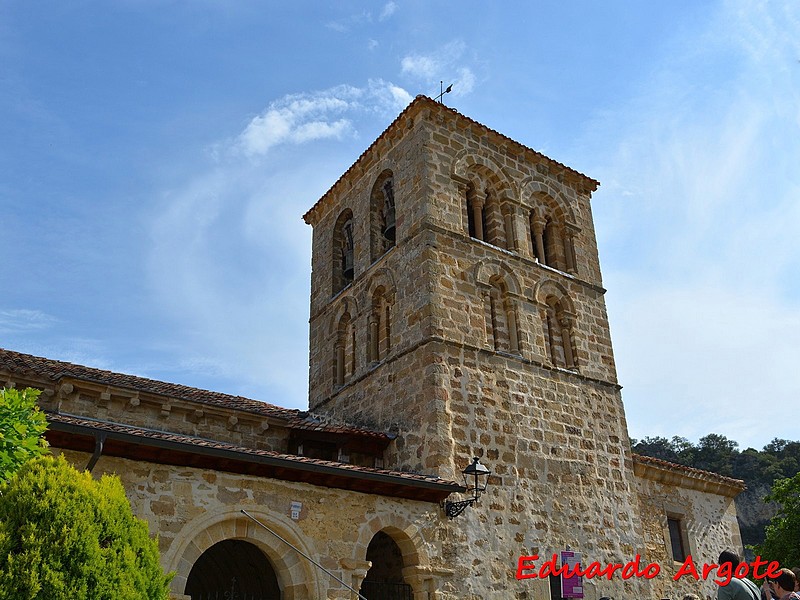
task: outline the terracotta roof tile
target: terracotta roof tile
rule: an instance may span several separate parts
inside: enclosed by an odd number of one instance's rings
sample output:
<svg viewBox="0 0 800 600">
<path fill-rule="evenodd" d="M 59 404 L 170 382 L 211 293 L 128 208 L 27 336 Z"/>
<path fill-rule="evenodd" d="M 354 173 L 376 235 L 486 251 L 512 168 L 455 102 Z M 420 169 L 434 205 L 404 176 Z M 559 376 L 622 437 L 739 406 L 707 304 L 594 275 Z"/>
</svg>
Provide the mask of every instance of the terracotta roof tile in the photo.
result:
<svg viewBox="0 0 800 600">
<path fill-rule="evenodd" d="M 134 437 L 139 439 L 173 443 L 191 447 L 221 450 L 245 456 L 270 458 L 290 463 L 312 465 L 345 472 L 382 475 L 412 482 L 422 482 L 449 487 L 462 487 L 456 482 L 445 480 L 435 476 L 399 471 L 366 467 L 335 461 L 331 461 L 240 446 L 224 442 L 165 431 L 144 428 L 59 413 L 49 413 L 45 414 L 50 425 L 59 424 Z"/>
<path fill-rule="evenodd" d="M 743 480 L 727 477 L 716 473 L 695 468 L 644 455 L 633 454 L 634 461 L 645 465 L 653 466 L 680 474 L 690 475 L 689 476 L 730 486 L 745 489 L 745 484 Z"/>
<path fill-rule="evenodd" d="M 12 373 L 32 374 L 40 378 L 45 378 L 55 383 L 64 377 L 107 385 L 234 410 L 258 414 L 268 417 L 284 420 L 290 429 L 323 431 L 335 434 L 352 435 L 378 439 L 388 442 L 393 436 L 359 427 L 328 423 L 317 418 L 305 411 L 285 408 L 262 401 L 170 383 L 132 375 L 124 374 L 26 354 L 0 348 L 0 370 L 4 369 Z"/>
</svg>

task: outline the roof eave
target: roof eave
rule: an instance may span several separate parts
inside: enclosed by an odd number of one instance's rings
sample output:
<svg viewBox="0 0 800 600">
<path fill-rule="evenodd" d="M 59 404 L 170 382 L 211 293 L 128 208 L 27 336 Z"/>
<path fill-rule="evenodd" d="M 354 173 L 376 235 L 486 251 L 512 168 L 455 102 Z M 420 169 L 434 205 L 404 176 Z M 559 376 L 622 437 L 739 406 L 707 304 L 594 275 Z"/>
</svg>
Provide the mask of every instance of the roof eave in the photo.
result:
<svg viewBox="0 0 800 600">
<path fill-rule="evenodd" d="M 439 502 L 452 493 L 465 491 L 463 487 L 452 482 L 414 479 L 407 479 L 398 474 L 350 469 L 345 466 L 311 463 L 295 460 L 289 457 L 254 454 L 212 446 L 203 446 L 172 440 L 150 438 L 134 434 L 49 419 L 48 431 L 92 438 L 102 435 L 106 441 L 113 440 L 137 446 L 161 449 L 173 453 L 167 464 L 186 464 L 179 459 L 181 454 L 200 456 L 237 463 L 258 465 L 275 468 L 283 472 L 292 472 L 323 477 L 335 484 L 325 483 L 319 485 L 364 492 L 367 484 L 378 486 L 373 492 L 383 495 Z M 51 433 L 53 447 L 62 447 L 70 442 Z M 273 477 L 279 479 L 306 481 L 306 477 Z M 136 458 L 128 456 L 120 456 L 124 458 Z"/>
</svg>

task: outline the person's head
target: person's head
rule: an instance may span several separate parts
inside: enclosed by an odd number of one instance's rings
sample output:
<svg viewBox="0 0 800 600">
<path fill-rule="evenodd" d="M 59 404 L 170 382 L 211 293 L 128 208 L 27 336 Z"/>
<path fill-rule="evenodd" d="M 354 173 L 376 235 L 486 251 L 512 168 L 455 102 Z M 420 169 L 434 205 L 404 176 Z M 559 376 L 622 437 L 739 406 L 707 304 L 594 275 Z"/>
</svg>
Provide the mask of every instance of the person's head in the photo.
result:
<svg viewBox="0 0 800 600">
<path fill-rule="evenodd" d="M 684 600 L 700 600 L 700 598 L 698 595 L 694 594 L 687 594 L 681 599 Z"/>
<path fill-rule="evenodd" d="M 734 569 L 741 563 L 741 557 L 736 553 L 730 550 L 724 550 L 720 555 L 718 561 L 720 566 L 727 564 L 731 564 L 731 568 Z"/>
<path fill-rule="evenodd" d="M 790 570 L 786 568 L 781 568 L 777 577 L 770 580 L 771 587 L 777 594 L 779 598 L 795 590 L 797 579 L 794 573 Z"/>
<path fill-rule="evenodd" d="M 800 567 L 796 567 L 791 569 L 794 574 L 796 579 L 795 590 L 796 591 L 800 591 Z"/>
</svg>

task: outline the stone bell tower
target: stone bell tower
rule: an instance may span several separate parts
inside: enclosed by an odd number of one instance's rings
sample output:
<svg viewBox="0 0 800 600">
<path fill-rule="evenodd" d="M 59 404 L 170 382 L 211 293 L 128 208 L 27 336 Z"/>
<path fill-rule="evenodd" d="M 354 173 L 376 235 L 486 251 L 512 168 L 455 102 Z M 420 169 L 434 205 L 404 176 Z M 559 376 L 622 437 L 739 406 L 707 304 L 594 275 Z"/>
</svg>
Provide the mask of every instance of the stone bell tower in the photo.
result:
<svg viewBox="0 0 800 600">
<path fill-rule="evenodd" d="M 556 548 L 575 547 L 615 556 L 631 556 L 641 544 L 627 429 L 615 369 L 590 204 L 596 181 L 422 95 L 411 103 L 303 218 L 313 226 L 310 349 L 310 410 L 342 420 L 399 433 L 386 466 L 454 477 L 477 455 L 494 472 L 489 501 L 508 508 L 495 521 L 499 538 Z"/>
</svg>

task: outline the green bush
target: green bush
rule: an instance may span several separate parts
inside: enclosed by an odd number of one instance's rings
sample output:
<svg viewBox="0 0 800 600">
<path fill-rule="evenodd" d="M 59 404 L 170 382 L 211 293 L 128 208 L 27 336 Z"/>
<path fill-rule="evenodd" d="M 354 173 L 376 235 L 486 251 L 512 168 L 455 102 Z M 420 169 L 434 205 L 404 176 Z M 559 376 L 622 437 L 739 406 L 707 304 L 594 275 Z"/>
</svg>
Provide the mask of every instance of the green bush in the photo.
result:
<svg viewBox="0 0 800 600">
<path fill-rule="evenodd" d="M 774 483 L 770 494 L 764 500 L 768 502 L 773 501 L 779 503 L 779 510 L 766 529 L 766 537 L 763 543 L 754 548 L 764 559 L 780 561 L 782 567 L 792 567 L 800 564 L 800 472 L 793 477 L 779 480 Z"/>
<path fill-rule="evenodd" d="M 120 481 L 116 476 L 105 476 L 95 481 L 88 472 L 79 473 L 62 457 L 43 456 L 28 462 L 9 480 L 0 486 L 0 600 L 167 600 L 169 579 L 160 568 L 157 541 L 149 537 L 147 525 L 134 517 Z"/>
<path fill-rule="evenodd" d="M 13 389 L 0 389 L 0 480 L 7 480 L 27 461 L 46 452 L 47 444 L 42 435 L 47 427 L 45 416 L 39 410 L 36 404 L 40 391 L 32 389 L 21 390 Z"/>
</svg>

